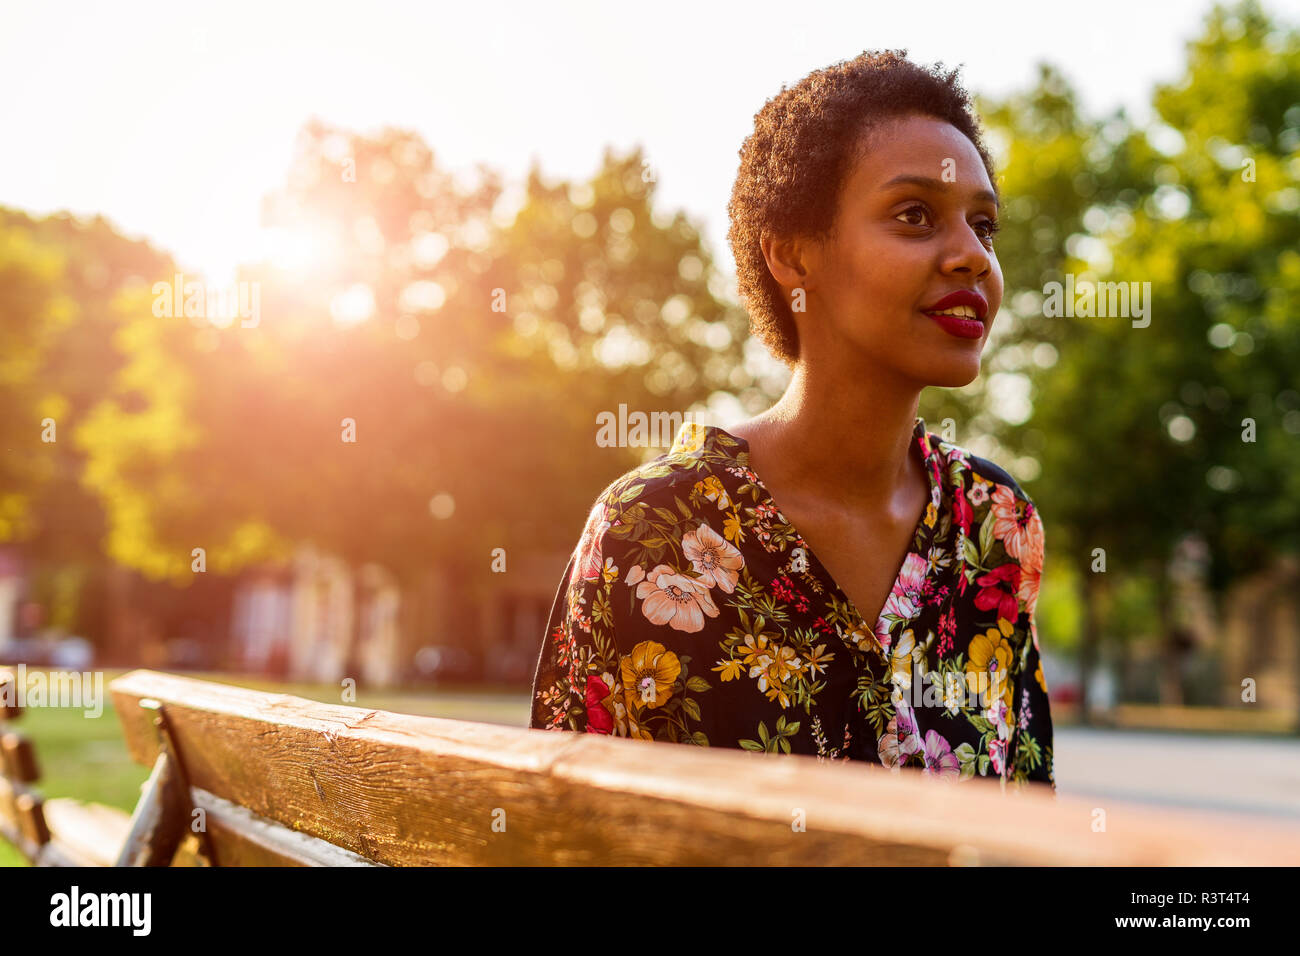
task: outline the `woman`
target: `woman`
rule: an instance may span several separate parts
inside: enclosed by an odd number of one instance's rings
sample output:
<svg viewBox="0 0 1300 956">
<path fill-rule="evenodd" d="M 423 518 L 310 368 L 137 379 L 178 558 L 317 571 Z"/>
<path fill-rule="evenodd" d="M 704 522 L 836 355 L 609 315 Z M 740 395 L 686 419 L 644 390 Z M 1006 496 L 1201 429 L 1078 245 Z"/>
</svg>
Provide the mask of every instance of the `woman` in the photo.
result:
<svg viewBox="0 0 1300 956">
<path fill-rule="evenodd" d="M 1005 470 L 929 433 L 916 412 L 924 386 L 961 387 L 974 379 L 1004 288 L 993 246 L 999 205 L 992 165 L 957 75 L 919 66 L 893 52 L 871 53 L 814 73 L 766 103 L 744 148 L 730 206 L 730 240 L 754 332 L 793 372 L 789 388 L 772 409 L 729 430 L 687 422 L 666 454 L 609 484 L 590 514 L 555 600 L 536 673 L 531 726 L 912 767 L 943 778 L 1053 783 L 1051 715 L 1033 619 L 1044 553 L 1042 523 L 1031 501 Z"/>
</svg>

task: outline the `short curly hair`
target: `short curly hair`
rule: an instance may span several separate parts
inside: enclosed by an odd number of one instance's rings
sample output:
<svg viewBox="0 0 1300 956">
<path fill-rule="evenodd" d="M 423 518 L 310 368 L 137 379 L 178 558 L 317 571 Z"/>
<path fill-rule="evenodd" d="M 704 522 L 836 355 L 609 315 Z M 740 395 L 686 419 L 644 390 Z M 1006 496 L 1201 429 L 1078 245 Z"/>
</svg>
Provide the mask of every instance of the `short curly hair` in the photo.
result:
<svg viewBox="0 0 1300 956">
<path fill-rule="evenodd" d="M 728 206 L 730 221 L 728 239 L 737 267 L 738 290 L 747 305 L 753 334 L 782 362 L 793 367 L 799 358 L 799 342 L 792 312 L 783 291 L 769 271 L 760 244 L 761 234 L 823 238 L 830 234 L 843 185 L 864 142 L 864 135 L 884 120 L 914 114 L 931 116 L 950 123 L 970 139 L 983 161 L 991 183 L 995 181 L 993 165 L 967 92 L 958 80 L 959 68 L 945 73 L 941 63 L 926 67 L 907 60 L 906 50 L 865 51 L 859 56 L 810 73 L 790 89 L 785 86 L 756 113 L 754 129 L 740 148 L 741 161 Z"/>
</svg>

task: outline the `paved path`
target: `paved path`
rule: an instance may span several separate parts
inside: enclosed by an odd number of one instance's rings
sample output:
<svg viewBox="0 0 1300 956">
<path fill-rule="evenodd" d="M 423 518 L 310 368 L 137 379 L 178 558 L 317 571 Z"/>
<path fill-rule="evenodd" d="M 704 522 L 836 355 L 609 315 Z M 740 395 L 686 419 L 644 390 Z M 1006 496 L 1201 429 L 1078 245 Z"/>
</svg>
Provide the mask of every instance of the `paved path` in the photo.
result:
<svg viewBox="0 0 1300 956">
<path fill-rule="evenodd" d="M 1055 774 L 1059 795 L 1108 797 L 1155 804 L 1248 814 L 1257 821 L 1260 815 L 1284 816 L 1300 824 L 1300 739 L 1254 737 L 1059 727 L 1055 728 Z"/>
</svg>

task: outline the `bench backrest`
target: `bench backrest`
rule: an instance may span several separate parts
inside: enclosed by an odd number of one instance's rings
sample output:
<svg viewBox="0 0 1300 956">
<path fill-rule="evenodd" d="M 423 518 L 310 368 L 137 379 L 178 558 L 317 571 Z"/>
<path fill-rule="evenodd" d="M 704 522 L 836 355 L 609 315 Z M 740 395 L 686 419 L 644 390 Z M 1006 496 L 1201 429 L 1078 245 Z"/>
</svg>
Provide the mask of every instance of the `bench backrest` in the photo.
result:
<svg viewBox="0 0 1300 956">
<path fill-rule="evenodd" d="M 49 831 L 44 818 L 44 801 L 39 791 L 32 785 L 41 777 L 32 743 L 15 724 L 22 712 L 15 673 L 7 668 L 0 668 L 0 836 L 7 840 L 29 859 L 36 859 L 42 846 L 49 842 Z"/>
<path fill-rule="evenodd" d="M 133 759 L 153 766 L 161 749 L 155 714 L 164 713 L 169 743 L 185 770 L 195 807 L 205 812 L 208 847 L 218 865 L 253 863 L 430 865 L 809 864 L 872 865 L 953 864 L 1154 865 L 1293 864 L 1300 855 L 1300 830 L 1230 823 L 1224 817 L 1053 795 L 1039 787 L 1002 792 L 996 780 L 941 782 L 913 772 L 893 773 L 857 762 L 823 763 L 811 756 L 758 754 L 390 713 L 328 704 L 148 671 L 133 671 L 110 684 Z M 1098 809 L 1105 810 L 1105 830 L 1097 830 Z"/>
</svg>

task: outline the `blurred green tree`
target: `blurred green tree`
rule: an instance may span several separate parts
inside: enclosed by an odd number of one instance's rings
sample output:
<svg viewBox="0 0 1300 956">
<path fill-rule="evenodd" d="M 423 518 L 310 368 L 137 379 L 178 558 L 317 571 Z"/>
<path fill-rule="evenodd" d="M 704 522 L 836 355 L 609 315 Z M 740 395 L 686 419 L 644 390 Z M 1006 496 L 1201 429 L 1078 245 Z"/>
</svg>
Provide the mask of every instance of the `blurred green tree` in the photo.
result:
<svg viewBox="0 0 1300 956">
<path fill-rule="evenodd" d="M 1042 466 L 1042 479 L 1032 487 L 1055 537 L 1053 553 L 1070 555 L 1085 591 L 1085 629 L 1096 635 L 1094 548 L 1105 549 L 1107 573 L 1146 577 L 1155 593 L 1168 672 L 1166 700 L 1181 703 L 1176 664 L 1181 642 L 1173 620 L 1168 566 L 1176 543 L 1190 533 L 1205 539 L 1212 557 L 1211 583 L 1217 591 L 1297 546 L 1300 402 L 1293 375 L 1300 362 L 1300 332 L 1294 320 L 1300 199 L 1300 33 L 1272 24 L 1253 1 L 1211 11 L 1203 35 L 1191 44 L 1185 77 L 1156 92 L 1157 124 L 1135 131 L 1118 116 L 1092 137 L 1072 175 L 1089 201 L 1064 242 L 1067 259 L 1040 277 L 1039 287 L 1072 273 L 1078 283 L 1108 281 L 1151 283 L 1150 325 L 1136 328 L 1131 318 L 1048 318 L 1029 281 L 1018 308 L 1025 318 L 1025 341 L 1051 345 L 1047 367 L 1026 366 L 1033 385 L 1033 417 L 1025 434 Z M 1015 191 L 1036 197 L 1040 189 L 1030 177 Z M 1247 418 L 1255 422 L 1254 442 L 1243 441 Z"/>
</svg>

